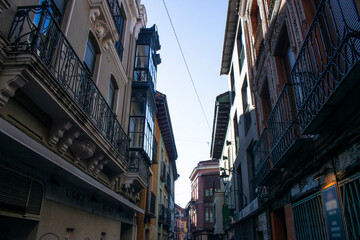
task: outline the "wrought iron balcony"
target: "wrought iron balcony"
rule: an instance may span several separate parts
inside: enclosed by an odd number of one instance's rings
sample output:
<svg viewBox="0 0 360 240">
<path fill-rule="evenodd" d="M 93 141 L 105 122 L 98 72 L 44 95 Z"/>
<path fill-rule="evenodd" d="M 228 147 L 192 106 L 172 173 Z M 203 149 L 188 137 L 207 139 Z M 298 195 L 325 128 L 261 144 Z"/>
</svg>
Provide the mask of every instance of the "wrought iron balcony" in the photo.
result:
<svg viewBox="0 0 360 240">
<path fill-rule="evenodd" d="M 128 178 L 133 178 L 134 182 L 135 180 L 135 187 L 136 189 L 138 184 L 140 189 L 145 188 L 147 185 L 149 168 L 145 160 L 144 160 L 142 155 L 137 152 L 132 151 L 130 152 L 129 163 L 129 171 Z"/>
<path fill-rule="evenodd" d="M 19 7 L 9 34 L 10 47 L 13 51 L 33 53 L 43 64 L 47 68 L 50 77 L 54 79 L 86 115 L 122 158 L 126 160 L 129 141 L 126 133 L 121 126 L 105 99 L 100 92 L 89 73 L 56 22 L 48 9 L 48 4 L 37 6 Z"/>
<path fill-rule="evenodd" d="M 299 131 L 299 126 L 295 110 L 295 105 L 294 101 L 293 90 L 290 84 L 286 84 L 281 92 L 277 101 L 267 121 L 269 134 L 269 143 L 271 151 L 271 157 L 272 163 L 274 167 L 282 166 L 282 161 L 285 157 L 289 155 L 301 138 Z"/>
<path fill-rule="evenodd" d="M 360 71 L 360 19 L 358 9 L 354 1 L 331 0 L 323 0 L 320 4 L 300 51 L 291 73 L 298 115 L 302 133 L 307 134 L 314 134 L 326 131 L 337 115 L 329 106 L 333 106 L 340 103 L 344 107 L 343 99 L 349 99 L 349 94 L 357 95 L 359 91 L 352 91 L 353 88 L 358 86 L 358 78 Z M 353 98 L 358 102 L 358 97 Z M 349 103 L 355 102 L 348 100 Z M 351 111 L 347 114 L 351 115 Z M 347 119 L 343 115 L 342 118 Z"/>
<path fill-rule="evenodd" d="M 268 143 L 267 135 L 268 135 L 267 129 L 264 129 L 257 142 L 253 149 L 255 166 L 255 170 L 256 186 L 263 185 L 266 179 L 270 172 L 270 159 Z"/>
</svg>

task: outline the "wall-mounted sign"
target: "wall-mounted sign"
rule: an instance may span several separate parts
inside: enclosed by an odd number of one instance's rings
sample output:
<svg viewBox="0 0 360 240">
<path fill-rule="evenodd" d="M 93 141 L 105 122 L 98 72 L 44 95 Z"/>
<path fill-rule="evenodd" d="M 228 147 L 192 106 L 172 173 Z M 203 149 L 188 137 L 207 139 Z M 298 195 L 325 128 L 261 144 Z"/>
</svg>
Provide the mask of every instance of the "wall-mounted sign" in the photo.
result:
<svg viewBox="0 0 360 240">
<path fill-rule="evenodd" d="M 336 184 L 333 185 L 323 190 L 322 193 L 323 200 L 326 219 L 327 227 L 329 238 L 329 240 L 332 240 L 345 239 L 345 234 L 342 216 L 339 201 L 336 185 Z"/>
</svg>

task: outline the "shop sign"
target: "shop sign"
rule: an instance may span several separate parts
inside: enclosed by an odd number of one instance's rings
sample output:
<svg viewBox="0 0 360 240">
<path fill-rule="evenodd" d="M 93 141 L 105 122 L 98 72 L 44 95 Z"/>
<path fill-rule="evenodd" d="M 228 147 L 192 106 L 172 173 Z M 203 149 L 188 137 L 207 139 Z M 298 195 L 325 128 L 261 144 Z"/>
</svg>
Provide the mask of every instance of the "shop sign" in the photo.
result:
<svg viewBox="0 0 360 240">
<path fill-rule="evenodd" d="M 343 220 L 340 207 L 338 194 L 336 186 L 336 184 L 333 185 L 323 190 L 322 193 L 323 200 L 327 226 L 328 236 L 329 234 L 329 240 L 332 240 L 345 239 L 345 234 Z"/>
</svg>

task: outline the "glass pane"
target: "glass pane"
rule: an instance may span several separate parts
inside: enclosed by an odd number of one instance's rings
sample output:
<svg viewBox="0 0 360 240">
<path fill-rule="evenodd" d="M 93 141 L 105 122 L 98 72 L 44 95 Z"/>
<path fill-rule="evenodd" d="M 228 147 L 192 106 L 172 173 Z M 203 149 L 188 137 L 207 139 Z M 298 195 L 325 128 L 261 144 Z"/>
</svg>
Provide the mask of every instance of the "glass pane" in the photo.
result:
<svg viewBox="0 0 360 240">
<path fill-rule="evenodd" d="M 149 54 L 149 49 L 150 49 L 149 45 L 137 45 L 136 56 L 135 64 L 135 68 L 148 68 Z"/>
<path fill-rule="evenodd" d="M 115 94 L 115 88 L 112 78 L 110 81 L 108 95 L 108 102 L 109 106 L 111 109 L 112 111 L 113 109 Z"/>
<path fill-rule="evenodd" d="M 132 101 L 131 104 L 131 115 L 134 116 L 144 116 L 145 114 L 145 102 L 136 101 Z"/>
<path fill-rule="evenodd" d="M 94 45 L 90 39 L 88 39 L 87 44 L 84 60 L 85 64 L 90 72 L 93 73 L 96 57 L 96 53 Z"/>
</svg>

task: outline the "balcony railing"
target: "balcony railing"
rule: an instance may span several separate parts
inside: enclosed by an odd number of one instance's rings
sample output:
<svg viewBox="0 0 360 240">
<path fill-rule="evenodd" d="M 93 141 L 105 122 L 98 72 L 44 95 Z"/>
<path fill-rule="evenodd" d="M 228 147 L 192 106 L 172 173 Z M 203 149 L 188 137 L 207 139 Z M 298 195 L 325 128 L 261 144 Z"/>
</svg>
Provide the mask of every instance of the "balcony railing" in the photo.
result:
<svg viewBox="0 0 360 240">
<path fill-rule="evenodd" d="M 297 109 L 302 133 L 310 134 L 317 133 L 326 119 L 326 117 L 319 117 L 326 104 L 333 105 L 338 102 L 342 102 L 339 98 L 347 94 L 343 92 L 342 96 L 335 97 L 333 96 L 339 88 L 345 85 L 350 89 L 356 84 L 358 84 L 356 73 L 359 74 L 360 56 L 360 19 L 357 6 L 353 0 L 349 1 L 341 0 L 323 0 L 320 4 L 300 51 L 291 73 Z M 352 84 L 341 84 L 349 79 L 353 80 Z M 334 113 L 328 113 L 329 117 Z"/>
<path fill-rule="evenodd" d="M 269 144 L 271 151 L 271 157 L 272 163 L 275 167 L 283 157 L 287 154 L 289 150 L 300 137 L 299 130 L 298 122 L 296 117 L 293 94 L 293 90 L 290 84 L 284 85 L 284 87 L 267 121 L 269 133 Z"/>
<path fill-rule="evenodd" d="M 137 152 L 132 151 L 130 152 L 129 163 L 129 172 L 133 172 L 139 174 L 139 175 L 143 181 L 143 182 L 147 183 L 148 178 L 148 174 L 149 168 L 142 155 Z"/>
<path fill-rule="evenodd" d="M 119 42 L 118 40 L 115 44 L 115 48 L 119 56 L 119 59 L 122 60 L 123 54 L 124 49 L 121 41 L 122 37 L 123 28 L 124 24 L 124 19 L 121 13 L 120 7 L 117 0 L 107 0 L 107 2 L 114 20 L 115 24 L 119 34 Z"/>
<path fill-rule="evenodd" d="M 134 71 L 134 79 L 133 84 L 146 84 L 146 86 L 149 86 L 153 92 L 155 91 L 155 87 L 154 85 L 153 78 L 149 69 L 139 68 L 135 68 Z"/>
<path fill-rule="evenodd" d="M 91 76 L 63 33 L 48 9 L 48 4 L 38 6 L 19 7 L 9 34 L 9 40 L 11 44 L 11 49 L 17 51 L 31 52 L 37 56 L 48 70 L 50 74 L 79 107 L 88 117 L 98 130 L 108 141 L 125 161 L 129 142 L 127 135 L 117 120 L 115 115 L 112 111 L 107 102 L 98 89 Z"/>
<path fill-rule="evenodd" d="M 267 133 L 267 129 L 265 129 L 260 136 L 253 150 L 254 156 L 255 166 L 255 170 L 256 186 L 264 184 L 263 183 L 263 181 L 269 173 L 270 171 L 270 161 L 269 163 L 270 158 L 268 144 Z"/>
</svg>

